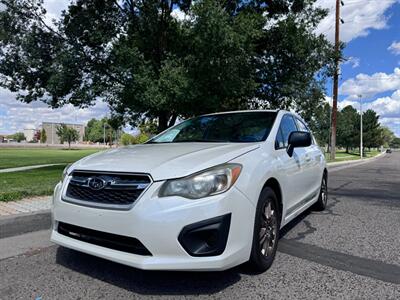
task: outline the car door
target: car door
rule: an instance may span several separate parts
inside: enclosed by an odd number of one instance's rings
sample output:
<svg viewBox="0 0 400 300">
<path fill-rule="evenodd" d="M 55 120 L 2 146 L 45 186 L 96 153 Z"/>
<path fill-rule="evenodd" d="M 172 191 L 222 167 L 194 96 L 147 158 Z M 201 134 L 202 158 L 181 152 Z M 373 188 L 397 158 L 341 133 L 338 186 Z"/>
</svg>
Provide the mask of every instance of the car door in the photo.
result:
<svg viewBox="0 0 400 300">
<path fill-rule="evenodd" d="M 305 188 L 308 189 L 308 197 L 310 200 L 318 195 L 320 187 L 322 177 L 321 162 L 321 155 L 323 155 L 317 144 L 315 142 L 312 138 L 312 144 L 308 147 L 304 147 L 305 153 L 305 161 L 304 172 Z M 303 131 L 311 133 L 309 129 L 305 123 L 300 118 L 296 117 L 295 119 L 299 131 Z"/>
<path fill-rule="evenodd" d="M 282 117 L 276 138 L 275 147 L 276 155 L 280 168 L 280 173 L 284 182 L 285 187 L 284 191 L 285 195 L 286 217 L 300 207 L 302 202 L 307 195 L 306 182 L 304 175 L 307 166 L 305 161 L 306 155 L 306 150 L 303 148 L 295 148 L 292 157 L 289 156 L 286 150 L 290 133 L 298 130 L 297 126 L 293 117 L 291 114 L 286 114 Z"/>
</svg>

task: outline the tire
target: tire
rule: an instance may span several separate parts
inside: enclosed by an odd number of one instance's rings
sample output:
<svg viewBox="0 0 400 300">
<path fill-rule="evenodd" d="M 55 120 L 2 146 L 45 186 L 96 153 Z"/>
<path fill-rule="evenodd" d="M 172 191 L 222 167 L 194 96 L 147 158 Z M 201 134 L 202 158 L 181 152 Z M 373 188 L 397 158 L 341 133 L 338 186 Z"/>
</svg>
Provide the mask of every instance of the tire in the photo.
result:
<svg viewBox="0 0 400 300">
<path fill-rule="evenodd" d="M 317 202 L 313 205 L 314 210 L 321 211 L 325 210 L 325 209 L 327 205 L 328 195 L 327 180 L 327 176 L 325 172 L 324 174 L 321 183 L 321 185 L 319 197 Z"/>
<path fill-rule="evenodd" d="M 252 248 L 250 258 L 248 264 L 252 271 L 259 272 L 264 272 L 270 268 L 274 260 L 277 249 L 278 239 L 279 241 L 280 216 L 278 202 L 277 198 L 273 190 L 266 186 L 262 191 L 259 198 L 256 210 L 253 235 Z"/>
</svg>

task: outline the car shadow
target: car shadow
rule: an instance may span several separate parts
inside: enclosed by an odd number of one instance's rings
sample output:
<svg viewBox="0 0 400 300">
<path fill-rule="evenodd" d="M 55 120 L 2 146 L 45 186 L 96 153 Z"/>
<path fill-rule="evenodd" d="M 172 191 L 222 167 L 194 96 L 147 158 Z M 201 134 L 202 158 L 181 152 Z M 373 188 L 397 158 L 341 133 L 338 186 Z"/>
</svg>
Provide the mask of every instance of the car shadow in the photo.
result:
<svg viewBox="0 0 400 300">
<path fill-rule="evenodd" d="M 76 272 L 83 274 L 119 287 L 132 292 L 144 295 L 200 295 L 215 294 L 240 281 L 243 275 L 247 275 L 252 276 L 261 274 L 258 272 L 254 272 L 245 264 L 236 267 L 229 270 L 216 272 L 192 272 L 184 271 L 180 272 L 172 271 L 147 271 L 134 268 L 63 247 L 58 247 L 56 255 L 56 263 Z M 280 232 L 280 238 L 284 238 L 286 234 L 307 217 L 310 212 L 308 209 L 283 228 Z"/>
<path fill-rule="evenodd" d="M 186 295 L 215 294 L 240 281 L 241 277 L 240 266 L 227 271 L 215 272 L 185 272 L 163 271 L 151 271 L 141 270 L 110 261 L 63 247 L 58 247 L 56 255 L 56 263 L 76 272 L 83 274 L 119 287 L 132 292 L 145 295 Z"/>
</svg>

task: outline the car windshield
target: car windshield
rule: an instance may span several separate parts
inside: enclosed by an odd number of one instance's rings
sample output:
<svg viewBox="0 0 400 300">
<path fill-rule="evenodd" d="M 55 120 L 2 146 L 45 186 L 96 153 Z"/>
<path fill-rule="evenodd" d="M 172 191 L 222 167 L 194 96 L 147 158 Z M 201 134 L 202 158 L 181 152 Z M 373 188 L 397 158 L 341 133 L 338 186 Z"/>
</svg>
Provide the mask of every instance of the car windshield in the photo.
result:
<svg viewBox="0 0 400 300">
<path fill-rule="evenodd" d="M 268 136 L 273 125 L 276 116 L 276 112 L 271 112 L 261 111 L 259 112 L 252 112 L 230 113 L 219 114 L 202 116 L 185 121 L 169 129 L 163 133 L 151 139 L 148 143 L 168 143 L 191 142 L 255 142 L 264 141 Z"/>
</svg>

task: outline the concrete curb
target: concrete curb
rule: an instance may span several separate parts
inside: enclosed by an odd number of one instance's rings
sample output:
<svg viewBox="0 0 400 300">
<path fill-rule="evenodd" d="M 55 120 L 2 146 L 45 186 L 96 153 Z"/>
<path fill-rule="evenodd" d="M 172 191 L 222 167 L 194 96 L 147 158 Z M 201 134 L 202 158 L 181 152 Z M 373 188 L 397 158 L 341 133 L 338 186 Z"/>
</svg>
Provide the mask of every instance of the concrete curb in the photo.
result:
<svg viewBox="0 0 400 300">
<path fill-rule="evenodd" d="M 51 227 L 51 215 L 50 210 L 46 210 L 40 211 L 34 213 L 30 213 L 7 216 L 0 217 L 0 239 L 13 236 L 20 235 L 26 233 L 48 229 Z"/>
<path fill-rule="evenodd" d="M 386 154 L 385 152 L 381 152 L 381 153 L 373 157 L 360 160 L 361 159 L 348 161 L 338 162 L 333 162 L 327 163 L 328 169 L 329 170 L 339 170 L 359 165 L 373 161 L 385 155 Z"/>
</svg>

